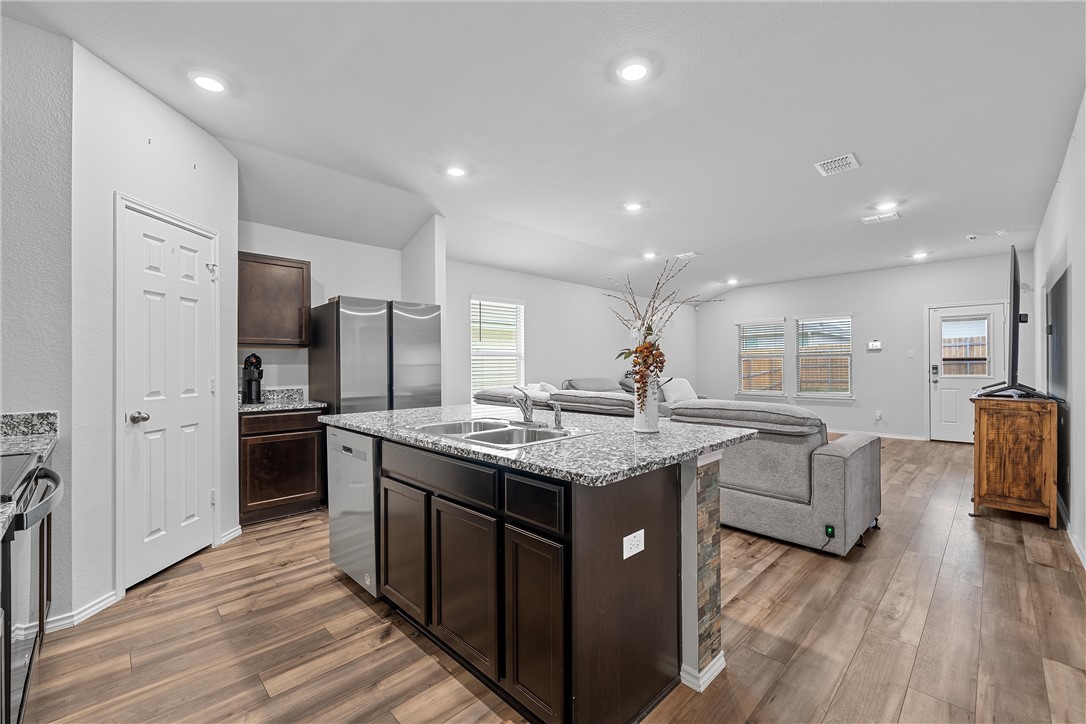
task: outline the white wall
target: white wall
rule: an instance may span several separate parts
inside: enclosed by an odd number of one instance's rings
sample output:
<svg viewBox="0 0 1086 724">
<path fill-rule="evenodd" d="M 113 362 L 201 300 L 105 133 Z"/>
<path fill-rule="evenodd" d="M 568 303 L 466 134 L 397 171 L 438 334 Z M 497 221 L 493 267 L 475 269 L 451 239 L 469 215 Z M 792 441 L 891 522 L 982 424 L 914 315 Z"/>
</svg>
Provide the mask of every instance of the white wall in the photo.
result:
<svg viewBox="0 0 1086 724">
<path fill-rule="evenodd" d="M 399 251 L 305 233 L 247 221 L 239 221 L 238 250 L 311 261 L 311 299 L 314 306 L 325 303 L 329 297 L 340 295 L 382 299 L 399 299 L 401 291 L 401 255 Z M 308 396 L 308 349 L 295 349 L 238 347 L 235 363 L 237 384 L 240 389 L 240 364 L 250 352 L 256 352 L 262 359 L 264 372 L 263 387 L 302 387 Z M 236 327 L 232 344 L 236 345 Z"/>
<path fill-rule="evenodd" d="M 800 405 L 818 413 L 831 429 L 859 431 L 924 438 L 928 435 L 927 404 L 930 384 L 925 356 L 926 305 L 1007 300 L 1008 254 L 973 259 L 923 263 L 910 266 L 737 289 L 726 295 L 723 302 L 700 306 L 697 320 L 699 391 L 715 398 L 734 399 L 737 391 L 737 322 L 786 316 L 786 330 L 792 326 L 796 316 L 851 313 L 853 321 L 853 401 L 788 397 L 770 399 Z M 1028 385 L 1032 379 L 1032 340 L 1027 331 L 1021 349 L 1020 380 Z M 792 394 L 795 389 L 794 347 L 787 341 L 785 363 L 785 390 Z M 1019 256 L 1024 278 L 1030 278 L 1033 257 L 1027 253 Z M 867 352 L 865 343 L 876 338 L 882 342 L 882 352 Z M 874 421 L 875 409 L 882 411 L 882 422 Z M 914 350 L 914 358 L 907 358 L 908 349 Z"/>
<path fill-rule="evenodd" d="M 4 17 L 2 32 L 2 180 L 2 355 L 0 361 L 4 412 L 59 410 L 59 441 L 49 464 L 67 480 L 72 480 L 72 267 L 71 248 L 72 42 Z M 54 525 L 54 606 L 57 611 L 70 611 L 72 598 L 71 495 L 63 500 Z"/>
<path fill-rule="evenodd" d="M 525 306 L 525 344 L 526 382 L 546 381 L 556 385 L 571 377 L 609 377 L 618 380 L 630 364 L 614 358 L 619 350 L 631 346 L 629 334 L 610 311 L 610 301 L 604 297 L 601 289 L 449 260 L 447 267 L 447 305 L 445 314 L 450 332 L 443 341 L 446 376 L 445 404 L 460 404 L 470 401 L 470 300 L 472 295 L 523 302 Z M 666 376 L 687 377 L 698 388 L 696 357 L 696 312 L 687 306 L 676 314 L 661 343 L 667 357 Z"/>
<path fill-rule="evenodd" d="M 220 357 L 218 378 L 224 381 L 234 378 L 236 348 L 237 250 L 237 161 L 217 140 L 76 43 L 73 55 L 72 215 L 72 305 L 73 469 L 71 491 L 73 514 L 73 603 L 77 609 L 110 594 L 114 590 L 113 551 L 114 515 L 114 391 L 114 192 L 118 191 L 219 232 Z M 220 385 L 219 408 L 221 451 L 219 508 L 224 532 L 238 526 L 236 397 L 230 385 Z"/>
<path fill-rule="evenodd" d="M 1069 295 L 1070 314 L 1068 319 L 1070 364 L 1067 397 L 1069 412 L 1067 418 L 1069 446 L 1069 485 L 1064 503 L 1069 516 L 1068 532 L 1081 557 L 1086 557 L 1086 362 L 1086 223 L 1086 155 L 1084 151 L 1086 102 L 1080 106 L 1063 165 L 1039 231 L 1034 251 L 1033 287 L 1037 288 L 1034 313 L 1041 320 L 1046 300 L 1040 290 L 1048 290 L 1066 270 L 1071 272 Z M 1042 327 L 1034 328 L 1037 377 L 1043 390 L 1048 388 L 1042 381 L 1047 371 L 1046 342 Z"/>
</svg>

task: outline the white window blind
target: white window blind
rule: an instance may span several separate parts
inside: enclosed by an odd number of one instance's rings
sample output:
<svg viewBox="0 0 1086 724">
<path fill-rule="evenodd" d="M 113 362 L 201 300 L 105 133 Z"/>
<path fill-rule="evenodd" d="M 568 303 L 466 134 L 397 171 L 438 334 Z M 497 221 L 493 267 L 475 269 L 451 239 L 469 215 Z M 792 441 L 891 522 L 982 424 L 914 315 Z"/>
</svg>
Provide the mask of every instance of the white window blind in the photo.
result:
<svg viewBox="0 0 1086 724">
<path fill-rule="evenodd" d="M 486 388 L 524 383 L 524 306 L 520 304 L 476 299 L 471 300 L 471 388 L 473 393 Z"/>
<path fill-rule="evenodd" d="M 760 393 L 783 394 L 784 340 L 784 319 L 738 323 L 739 343 L 739 393 Z"/>
<path fill-rule="evenodd" d="M 852 329 L 850 316 L 797 319 L 796 337 L 798 394 L 851 396 Z"/>
</svg>

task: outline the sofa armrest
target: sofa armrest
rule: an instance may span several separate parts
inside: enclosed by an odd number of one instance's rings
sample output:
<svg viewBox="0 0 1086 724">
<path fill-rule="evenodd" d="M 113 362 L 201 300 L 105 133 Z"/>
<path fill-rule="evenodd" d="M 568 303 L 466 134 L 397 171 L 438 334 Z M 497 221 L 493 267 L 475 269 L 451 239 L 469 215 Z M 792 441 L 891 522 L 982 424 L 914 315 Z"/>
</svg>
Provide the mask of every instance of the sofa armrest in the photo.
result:
<svg viewBox="0 0 1086 724">
<path fill-rule="evenodd" d="M 840 534 L 844 536 L 847 550 L 881 512 L 881 438 L 875 435 L 860 433 L 851 433 L 820 447 L 814 451 L 812 458 L 812 481 L 815 486 L 825 486 L 839 492 L 845 524 Z"/>
</svg>

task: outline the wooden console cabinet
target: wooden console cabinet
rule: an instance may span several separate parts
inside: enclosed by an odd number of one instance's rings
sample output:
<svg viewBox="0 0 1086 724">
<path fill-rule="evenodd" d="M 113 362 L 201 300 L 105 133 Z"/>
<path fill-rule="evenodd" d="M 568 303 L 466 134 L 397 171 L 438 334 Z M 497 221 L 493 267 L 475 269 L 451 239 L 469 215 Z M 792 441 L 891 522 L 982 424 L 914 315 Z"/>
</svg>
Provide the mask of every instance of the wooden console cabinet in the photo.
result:
<svg viewBox="0 0 1086 724">
<path fill-rule="evenodd" d="M 1057 404 L 1054 400 L 973 397 L 975 412 L 974 515 L 979 514 L 979 507 L 984 506 L 1048 517 L 1049 528 L 1057 528 L 1056 464 L 1057 460 Z"/>
<path fill-rule="evenodd" d="M 244 413 L 240 418 L 239 480 L 240 494 L 240 523 L 246 524 L 315 509 L 320 506 L 325 495 L 324 472 L 324 428 L 317 420 L 322 411 Z"/>
</svg>

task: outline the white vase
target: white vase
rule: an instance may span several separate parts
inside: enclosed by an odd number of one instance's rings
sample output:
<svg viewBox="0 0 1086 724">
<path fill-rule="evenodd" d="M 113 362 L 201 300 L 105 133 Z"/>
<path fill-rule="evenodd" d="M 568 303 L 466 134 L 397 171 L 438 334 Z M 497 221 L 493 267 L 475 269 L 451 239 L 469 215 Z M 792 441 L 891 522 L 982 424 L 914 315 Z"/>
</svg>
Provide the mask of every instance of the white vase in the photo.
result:
<svg viewBox="0 0 1086 724">
<path fill-rule="evenodd" d="M 653 374 L 647 382 L 648 387 L 644 412 L 640 409 L 636 399 L 640 396 L 635 393 L 634 416 L 634 431 L 640 433 L 659 433 L 659 411 L 657 397 L 659 386 L 659 379 Z M 640 386 L 635 383 L 635 388 Z"/>
</svg>

